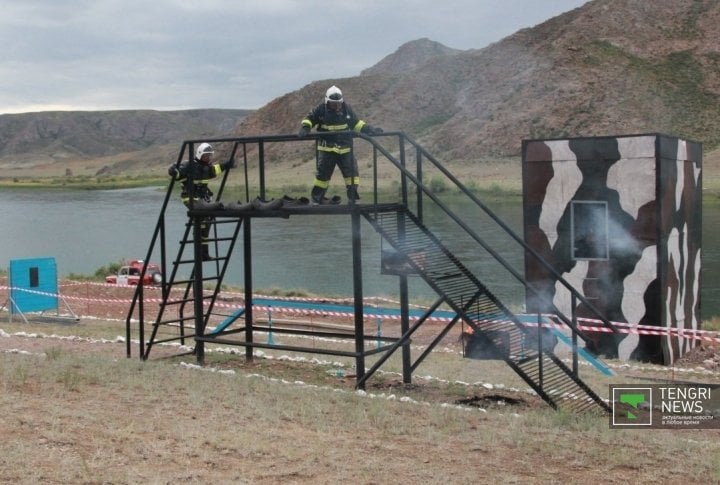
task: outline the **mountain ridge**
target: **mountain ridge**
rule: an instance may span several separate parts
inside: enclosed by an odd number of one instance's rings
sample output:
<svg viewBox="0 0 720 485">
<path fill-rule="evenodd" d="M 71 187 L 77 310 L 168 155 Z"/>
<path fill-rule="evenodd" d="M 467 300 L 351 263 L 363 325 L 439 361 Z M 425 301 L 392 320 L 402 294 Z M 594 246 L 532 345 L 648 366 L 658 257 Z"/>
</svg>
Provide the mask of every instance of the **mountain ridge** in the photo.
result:
<svg viewBox="0 0 720 485">
<path fill-rule="evenodd" d="M 0 167 L 14 177 L 32 175 L 39 173 L 46 175 L 62 175 L 67 173 L 114 174 L 145 172 L 157 169 L 159 158 L 166 165 L 175 158 L 181 142 L 186 139 L 209 138 L 227 135 L 251 110 L 194 109 L 173 111 L 139 110 L 95 111 L 58 111 L 0 115 Z"/>
<path fill-rule="evenodd" d="M 143 169 L 158 171 L 176 157 L 181 140 L 206 136 L 249 136 L 297 133 L 301 119 L 321 98 L 329 85 L 338 85 L 361 118 L 388 131 L 404 131 L 449 167 L 517 160 L 524 139 L 618 135 L 638 133 L 663 133 L 701 142 L 708 153 L 720 146 L 720 2 L 701 0 L 594 0 L 532 27 L 524 28 L 481 49 L 456 50 L 426 38 L 407 42 L 355 77 L 317 80 L 274 99 L 258 110 L 229 110 L 194 127 L 197 112 L 168 117 L 164 137 L 156 133 L 158 128 L 143 111 L 127 127 L 110 124 L 111 112 L 97 112 L 93 123 L 77 124 L 93 135 L 49 130 L 45 142 L 22 151 L 24 140 L 6 139 L 5 116 L 0 116 L 0 166 L 13 167 L 14 173 L 23 172 L 19 167 L 58 168 L 73 159 L 76 171 L 90 165 L 96 172 L 120 174 Z M 278 163 L 311 171 L 312 155 L 302 144 L 292 143 L 277 149 Z M 115 126 L 113 134 L 102 130 L 103 123 Z"/>
<path fill-rule="evenodd" d="M 244 119 L 235 134 L 294 132 L 305 112 L 332 83 L 340 87 L 363 119 L 387 129 L 405 131 L 444 160 L 470 161 L 518 156 L 523 139 L 661 132 L 702 142 L 714 149 L 720 141 L 720 3 L 689 0 L 660 0 L 652 2 L 633 0 L 595 0 L 530 28 L 525 28 L 482 49 L 443 52 L 425 39 L 408 43 L 380 62 L 386 66 L 401 66 L 403 53 L 413 52 L 412 68 L 382 70 L 374 67 L 353 78 L 320 80 L 280 97 Z"/>
</svg>

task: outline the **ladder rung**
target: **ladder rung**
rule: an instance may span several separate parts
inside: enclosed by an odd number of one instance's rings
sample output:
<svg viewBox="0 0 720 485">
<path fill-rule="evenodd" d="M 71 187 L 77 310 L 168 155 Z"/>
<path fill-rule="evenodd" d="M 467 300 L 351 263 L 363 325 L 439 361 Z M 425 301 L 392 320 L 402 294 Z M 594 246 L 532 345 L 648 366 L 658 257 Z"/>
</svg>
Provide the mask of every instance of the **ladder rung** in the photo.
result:
<svg viewBox="0 0 720 485">
<path fill-rule="evenodd" d="M 184 285 L 195 282 L 193 281 L 195 280 L 177 280 L 173 282 L 173 285 Z M 213 281 L 219 279 L 215 276 L 211 277 L 206 277 L 202 278 L 202 281 Z"/>
</svg>

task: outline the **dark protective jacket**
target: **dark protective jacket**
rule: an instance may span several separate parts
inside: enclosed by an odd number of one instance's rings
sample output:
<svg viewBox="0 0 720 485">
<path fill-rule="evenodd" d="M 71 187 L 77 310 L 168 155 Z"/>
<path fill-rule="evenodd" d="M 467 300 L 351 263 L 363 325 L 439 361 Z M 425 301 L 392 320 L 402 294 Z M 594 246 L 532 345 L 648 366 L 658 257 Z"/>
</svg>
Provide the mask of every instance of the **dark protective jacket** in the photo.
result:
<svg viewBox="0 0 720 485">
<path fill-rule="evenodd" d="M 349 104 L 343 103 L 342 110 L 336 111 L 327 108 L 326 103 L 322 102 L 312 109 L 302 121 L 302 125 L 311 129 L 317 125 L 317 133 L 328 133 L 344 131 L 367 132 L 368 125 L 362 120 L 358 118 Z M 341 154 L 348 153 L 352 150 L 352 137 L 348 134 L 326 135 L 319 140 L 318 147 L 318 151 L 332 152 Z"/>
<path fill-rule="evenodd" d="M 194 189 L 194 200 L 202 200 L 206 202 L 211 202 L 213 194 L 208 185 L 209 181 L 219 175 L 232 165 L 232 160 L 209 165 L 195 159 L 192 163 L 186 162 L 182 163 L 179 167 L 171 166 L 169 170 L 169 174 L 182 183 L 182 192 L 181 197 L 183 202 L 188 204 L 190 196 L 190 178 L 192 178 Z"/>
</svg>

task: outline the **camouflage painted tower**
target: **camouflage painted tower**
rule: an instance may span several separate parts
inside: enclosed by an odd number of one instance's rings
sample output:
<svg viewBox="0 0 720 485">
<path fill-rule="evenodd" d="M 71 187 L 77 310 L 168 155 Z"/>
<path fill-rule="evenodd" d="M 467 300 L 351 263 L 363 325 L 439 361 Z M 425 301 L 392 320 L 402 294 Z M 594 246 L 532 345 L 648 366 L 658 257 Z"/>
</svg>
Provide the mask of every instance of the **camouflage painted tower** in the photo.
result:
<svg viewBox="0 0 720 485">
<path fill-rule="evenodd" d="M 652 335 L 645 332 L 615 335 L 590 331 L 592 350 L 604 356 L 671 364 L 694 345 L 694 340 L 668 335 L 667 331 L 699 328 L 700 317 L 702 145 L 662 134 L 640 135 L 523 141 L 523 167 L 525 241 L 610 321 L 662 327 L 662 335 Z M 564 292 L 556 292 L 556 277 L 526 257 L 525 271 L 527 280 L 552 300 L 561 311 L 571 314 L 571 302 Z M 526 304 L 528 312 L 547 311 L 528 292 Z M 579 318 L 590 315 L 581 302 L 575 309 Z"/>
</svg>

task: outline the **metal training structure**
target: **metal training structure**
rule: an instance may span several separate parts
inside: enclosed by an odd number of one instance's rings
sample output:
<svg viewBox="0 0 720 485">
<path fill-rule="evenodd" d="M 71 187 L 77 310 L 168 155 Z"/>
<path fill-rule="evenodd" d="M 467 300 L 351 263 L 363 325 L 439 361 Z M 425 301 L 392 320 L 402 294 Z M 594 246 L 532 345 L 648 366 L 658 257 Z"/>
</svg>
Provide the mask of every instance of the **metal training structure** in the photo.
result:
<svg viewBox="0 0 720 485">
<path fill-rule="evenodd" d="M 286 155 L 290 144 L 316 142 L 322 135 L 312 134 L 302 140 L 293 134 L 184 141 L 175 164 L 192 161 L 195 147 L 202 142 L 212 143 L 217 152 L 234 159 L 236 166 L 222 174 L 213 203 L 192 203 L 187 211 L 187 222 L 180 241 L 169 240 L 165 216 L 169 204 L 181 203 L 171 180 L 144 261 L 160 261 L 162 268 L 161 302 L 145 303 L 143 285 L 138 285 L 126 319 L 127 357 L 131 357 L 135 339 L 140 359 L 148 359 L 155 345 L 167 343 L 192 344 L 192 353 L 201 365 L 205 363 L 205 344 L 219 344 L 245 347 L 245 359 L 253 360 L 253 349 L 269 349 L 351 357 L 355 360 L 356 388 L 363 389 L 367 381 L 396 351 L 401 354 L 404 383 L 411 383 L 413 373 L 457 323 L 467 327 L 466 356 L 481 347 L 485 357 L 502 360 L 553 408 L 581 412 L 596 410 L 610 412 L 609 405 L 580 378 L 576 351 L 570 364 L 565 364 L 554 352 L 557 328 L 545 329 L 544 316 L 538 313 L 530 325 L 522 311 L 526 294 L 545 301 L 543 312 L 552 311 L 554 324 L 562 326 L 574 350 L 588 338 L 578 325 L 574 304 L 569 314 L 562 313 L 548 296 L 524 279 L 523 261 L 510 261 L 507 254 L 519 252 L 556 283 L 556 292 L 584 304 L 585 316 L 592 316 L 609 333 L 618 330 L 579 292 L 476 195 L 421 146 L 402 132 L 389 132 L 378 136 L 350 133 L 355 139 L 357 157 L 366 160 L 371 179 L 370 196 L 356 202 L 313 206 L 303 198 L 288 197 L 268 199 L 266 180 L 271 180 L 275 165 L 269 162 Z M 353 329 L 350 333 L 330 326 L 307 329 L 274 326 L 254 311 L 253 252 L 264 248 L 253 246 L 253 228 L 270 218 L 323 217 L 347 217 L 349 224 L 347 246 L 352 255 Z M 381 272 L 398 280 L 401 337 L 382 337 L 365 328 L 362 248 L 367 237 L 379 237 L 382 243 Z M 244 271 L 244 305 L 230 312 L 217 298 L 235 250 L 241 252 Z M 432 322 L 438 334 L 426 349 L 414 356 L 410 344 L 414 333 L 442 306 L 456 316 L 445 323 Z M 409 277 L 429 286 L 438 297 L 420 317 L 410 318 Z M 255 338 L 256 334 L 325 337 L 311 347 Z M 226 197 L 228 176 L 242 177 L 241 196 Z M 461 216 L 452 208 L 459 198 L 471 204 L 474 210 Z M 349 341 L 353 349 L 346 350 L 333 346 L 321 347 L 323 340 Z M 378 190 L 379 180 L 397 181 L 393 193 Z M 203 260 L 202 242 L 210 242 L 211 258 Z M 487 274 L 503 275 L 502 283 L 487 283 Z M 210 237 L 203 240 L 203 226 L 210 224 Z"/>
</svg>

